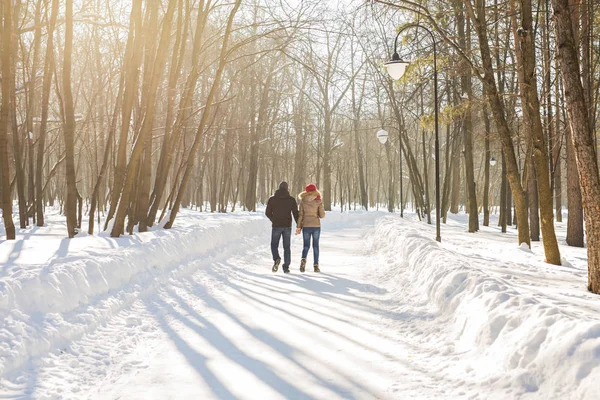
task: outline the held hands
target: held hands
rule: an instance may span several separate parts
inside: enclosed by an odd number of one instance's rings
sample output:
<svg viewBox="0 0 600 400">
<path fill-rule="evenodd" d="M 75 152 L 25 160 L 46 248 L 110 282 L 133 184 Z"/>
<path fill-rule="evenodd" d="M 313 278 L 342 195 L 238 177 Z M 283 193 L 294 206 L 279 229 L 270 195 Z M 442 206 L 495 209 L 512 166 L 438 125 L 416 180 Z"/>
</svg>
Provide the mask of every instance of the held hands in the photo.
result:
<svg viewBox="0 0 600 400">
<path fill-rule="evenodd" d="M 299 235 L 301 232 L 301 228 L 297 228 L 295 232 L 296 235 Z"/>
</svg>

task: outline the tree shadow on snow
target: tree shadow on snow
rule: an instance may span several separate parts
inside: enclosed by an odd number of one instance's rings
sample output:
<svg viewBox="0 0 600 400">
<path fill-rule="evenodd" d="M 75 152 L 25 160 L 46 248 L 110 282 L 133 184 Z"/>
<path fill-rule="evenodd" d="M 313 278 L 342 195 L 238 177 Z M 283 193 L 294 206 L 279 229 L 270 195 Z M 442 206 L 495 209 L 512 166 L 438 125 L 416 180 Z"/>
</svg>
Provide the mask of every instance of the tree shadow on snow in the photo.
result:
<svg viewBox="0 0 600 400">
<path fill-rule="evenodd" d="M 36 226 L 27 229 L 25 234 L 22 235 L 19 233 L 17 240 L 13 241 L 14 245 L 9 254 L 7 258 L 6 263 L 0 265 L 0 277 L 9 276 L 15 268 L 22 268 L 20 267 L 16 267 L 15 263 L 21 255 L 23 251 L 23 246 L 28 239 L 40 228 Z M 0 244 L 8 241 L 5 240 L 0 240 Z"/>
<path fill-rule="evenodd" d="M 328 301 L 333 300 L 339 303 L 343 303 L 350 307 L 365 310 L 371 312 L 373 309 L 366 304 L 368 299 L 359 296 L 355 293 L 350 293 L 342 289 L 338 291 L 332 291 L 330 287 L 325 287 L 324 291 L 313 290 L 308 292 L 300 289 L 297 290 L 282 286 L 282 284 L 297 284 L 298 280 L 291 277 L 278 275 L 264 275 L 241 269 L 227 262 L 218 264 L 219 268 L 208 267 L 206 272 L 211 274 L 212 277 L 229 286 L 240 288 L 242 287 L 234 283 L 231 277 L 243 282 L 247 282 L 254 287 L 264 289 L 268 292 L 273 293 L 277 293 L 288 296 L 291 295 L 305 295 L 318 297 Z M 256 293 L 262 296 L 267 293 Z M 298 285 L 299 289 L 305 286 Z"/>
<path fill-rule="evenodd" d="M 180 352 L 202 377 L 213 392 L 219 399 L 232 400 L 237 399 L 214 374 L 207 365 L 207 358 L 187 343 L 170 325 L 165 317 L 165 313 L 171 315 L 196 331 L 201 328 L 190 323 L 187 319 L 175 311 L 172 306 L 165 302 L 157 296 L 150 299 L 145 300 L 147 308 L 154 316 L 162 329 L 169 337 Z"/>
<path fill-rule="evenodd" d="M 301 325 L 311 326 L 331 332 L 340 338 L 364 349 L 371 352 L 377 352 L 381 354 L 381 351 L 367 343 L 357 340 L 347 333 L 335 331 L 330 327 L 296 314 L 291 311 L 291 307 L 285 307 L 282 303 L 282 299 L 270 294 L 278 288 L 268 285 L 262 285 L 264 291 L 254 290 L 240 285 L 230 279 L 225 275 L 212 268 L 208 268 L 202 271 L 223 283 L 228 287 L 236 291 L 242 296 L 261 305 L 283 313 L 297 320 Z M 292 308 L 298 308 L 310 311 L 323 317 L 329 318 L 350 325 L 355 325 L 353 319 L 356 316 L 340 314 L 338 310 L 337 315 L 330 315 L 316 308 L 311 308 L 301 304 L 294 304 Z M 372 315 L 378 315 L 387 316 L 389 312 L 384 312 L 378 308 L 365 305 L 359 305 L 346 300 L 349 308 L 355 309 L 360 308 L 365 312 Z M 193 278 L 188 278 L 187 281 L 194 286 L 194 293 L 197 295 L 202 289 Z M 339 297 L 332 298 L 326 295 L 310 294 L 313 296 L 323 297 L 328 301 L 334 301 L 339 302 Z M 252 282 L 252 286 L 262 286 L 257 282 Z M 281 292 L 289 295 L 290 291 Z M 227 267 L 226 263 L 223 267 Z"/>
<path fill-rule="evenodd" d="M 354 399 L 355 396 L 345 388 L 328 381 L 322 378 L 296 359 L 296 354 L 301 355 L 302 353 L 299 349 L 281 340 L 265 330 L 252 327 L 242 321 L 213 296 L 208 293 L 206 287 L 192 278 L 188 278 L 186 281 L 188 285 L 187 290 L 195 297 L 201 301 L 207 306 L 216 311 L 227 316 L 247 332 L 253 337 L 271 348 L 308 374 L 323 387 L 341 395 L 346 399 Z M 170 290 L 168 293 L 169 297 L 176 300 L 184 311 L 195 318 L 202 324 L 206 324 L 205 319 L 174 291 Z M 306 393 L 297 393 L 288 391 L 287 384 L 283 387 L 284 391 L 279 390 L 276 386 L 280 382 L 271 380 L 265 381 L 262 376 L 255 374 L 258 378 L 283 394 L 288 398 L 309 399 L 314 398 Z M 353 381 L 347 376 L 338 371 L 336 372 L 342 376 L 354 386 L 364 392 L 369 391 L 359 382 Z M 264 306 L 271 306 L 275 309 L 286 312 L 283 308 L 259 300 Z M 304 324 L 309 324 L 311 321 L 295 316 Z M 240 287 L 230 282 L 231 287 L 239 292 Z M 268 368 L 265 364 L 260 366 Z M 285 371 L 277 371 L 278 374 Z M 312 324 L 318 326 L 318 324 Z"/>
<path fill-rule="evenodd" d="M 173 291 L 167 291 L 169 298 L 175 299 L 181 308 L 185 310 L 190 317 L 183 315 L 172 306 L 157 296 L 152 301 L 148 308 L 164 311 L 203 338 L 224 356 L 233 361 L 279 393 L 285 398 L 304 399 L 314 399 L 308 394 L 284 379 L 278 374 L 282 371 L 274 371 L 264 362 L 245 353 L 232 342 L 213 324 L 207 319 L 202 316 Z M 173 342 L 190 363 L 205 380 L 218 399 L 237 399 L 212 372 L 207 365 L 207 358 L 186 343 L 170 325 L 159 311 L 155 314 L 162 328 L 169 336 Z M 240 320 L 234 319 L 240 324 Z"/>
<path fill-rule="evenodd" d="M 327 293 L 349 295 L 353 297 L 359 297 L 351 291 L 382 295 L 387 293 L 387 289 L 370 284 L 362 283 L 335 275 L 326 272 L 322 272 L 317 274 L 312 272 L 302 273 L 295 271 L 289 274 L 284 275 L 270 274 L 259 274 L 248 270 L 242 269 L 243 274 L 259 278 L 263 280 L 283 281 L 292 282 L 299 284 L 306 289 L 319 293 Z"/>
</svg>

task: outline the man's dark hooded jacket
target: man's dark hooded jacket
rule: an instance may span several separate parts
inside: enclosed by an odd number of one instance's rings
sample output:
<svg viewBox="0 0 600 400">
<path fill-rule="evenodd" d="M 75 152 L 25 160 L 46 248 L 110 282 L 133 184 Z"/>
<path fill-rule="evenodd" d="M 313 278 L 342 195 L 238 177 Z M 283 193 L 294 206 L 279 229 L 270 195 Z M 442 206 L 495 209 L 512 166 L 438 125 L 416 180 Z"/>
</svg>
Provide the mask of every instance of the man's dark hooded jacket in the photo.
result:
<svg viewBox="0 0 600 400">
<path fill-rule="evenodd" d="M 275 192 L 274 196 L 270 197 L 267 204 L 265 215 L 271 220 L 273 228 L 291 228 L 292 224 L 292 214 L 296 223 L 298 219 L 298 207 L 295 198 L 291 196 L 286 185 L 281 184 L 279 189 Z"/>
</svg>

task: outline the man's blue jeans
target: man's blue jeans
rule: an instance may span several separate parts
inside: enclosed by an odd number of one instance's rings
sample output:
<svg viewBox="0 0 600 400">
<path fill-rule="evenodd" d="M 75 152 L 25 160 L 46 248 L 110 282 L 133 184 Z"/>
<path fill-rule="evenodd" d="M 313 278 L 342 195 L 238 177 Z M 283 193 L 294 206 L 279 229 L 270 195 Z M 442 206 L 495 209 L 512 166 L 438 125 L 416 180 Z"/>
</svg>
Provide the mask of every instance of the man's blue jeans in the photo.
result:
<svg viewBox="0 0 600 400">
<path fill-rule="evenodd" d="M 319 241 L 321 229 L 320 227 L 302 227 L 303 239 L 303 245 L 302 258 L 306 260 L 310 246 L 310 239 L 312 235 L 312 243 L 314 259 L 314 264 L 319 264 Z"/>
<path fill-rule="evenodd" d="M 272 227 L 271 249 L 274 262 L 277 258 L 280 258 L 278 249 L 281 236 L 283 236 L 284 258 L 283 269 L 288 268 L 291 262 L 291 228 L 278 228 Z"/>
</svg>

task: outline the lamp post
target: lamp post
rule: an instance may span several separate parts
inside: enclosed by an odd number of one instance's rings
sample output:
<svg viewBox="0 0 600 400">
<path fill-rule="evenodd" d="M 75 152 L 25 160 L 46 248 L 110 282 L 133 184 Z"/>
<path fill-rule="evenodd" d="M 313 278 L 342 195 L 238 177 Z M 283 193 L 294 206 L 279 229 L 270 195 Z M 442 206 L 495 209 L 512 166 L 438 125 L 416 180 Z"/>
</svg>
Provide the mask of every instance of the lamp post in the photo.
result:
<svg viewBox="0 0 600 400">
<path fill-rule="evenodd" d="M 436 241 L 441 242 L 440 218 L 441 214 L 440 205 L 440 189 L 439 178 L 440 174 L 439 159 L 439 139 L 438 116 L 438 91 L 437 68 L 437 60 L 436 41 L 432 32 L 427 28 L 417 23 L 404 25 L 397 33 L 394 43 L 394 52 L 391 60 L 385 63 L 385 67 L 392 79 L 397 80 L 403 76 L 409 62 L 401 60 L 397 51 L 397 44 L 398 38 L 402 32 L 409 28 L 422 28 L 431 36 L 433 44 L 434 68 L 434 103 L 435 125 L 435 164 L 436 202 Z"/>
<path fill-rule="evenodd" d="M 376 134 L 378 141 L 383 145 L 384 145 L 390 170 L 388 174 L 389 183 L 388 204 L 388 210 L 390 213 L 394 212 L 394 199 L 393 195 L 394 191 L 393 177 L 394 175 L 392 170 L 391 172 L 392 164 L 390 150 L 390 145 L 388 142 L 389 133 L 384 129 L 380 129 Z"/>
</svg>

